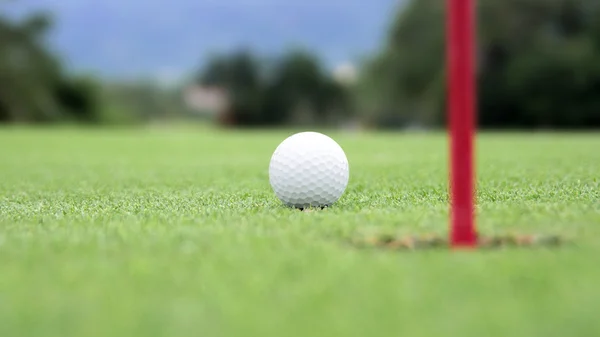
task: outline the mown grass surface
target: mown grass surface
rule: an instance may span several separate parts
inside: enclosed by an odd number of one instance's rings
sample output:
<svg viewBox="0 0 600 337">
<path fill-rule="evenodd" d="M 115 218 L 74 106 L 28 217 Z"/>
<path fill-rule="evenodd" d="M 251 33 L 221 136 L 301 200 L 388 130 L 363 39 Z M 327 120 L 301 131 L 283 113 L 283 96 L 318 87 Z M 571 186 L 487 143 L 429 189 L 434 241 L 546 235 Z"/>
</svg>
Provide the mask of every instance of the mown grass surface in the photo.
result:
<svg viewBox="0 0 600 337">
<path fill-rule="evenodd" d="M 600 335 L 600 191 L 600 135 L 488 134 L 480 136 L 478 146 L 478 225 L 483 234 L 510 232 L 560 234 L 575 238 L 576 245 L 553 250 L 508 250 L 477 252 L 430 251 L 402 253 L 354 249 L 342 243 L 345 237 L 381 231 L 403 234 L 436 233 L 444 235 L 447 230 L 447 143 L 443 134 L 330 134 L 343 146 L 350 161 L 351 176 L 348 190 L 341 200 L 329 209 L 307 213 L 284 208 L 273 195 L 268 182 L 268 163 L 273 150 L 290 132 L 239 132 L 152 130 L 47 130 L 0 129 L 0 337 L 126 336 L 258 336 L 262 337 L 351 336 L 563 337 Z"/>
</svg>

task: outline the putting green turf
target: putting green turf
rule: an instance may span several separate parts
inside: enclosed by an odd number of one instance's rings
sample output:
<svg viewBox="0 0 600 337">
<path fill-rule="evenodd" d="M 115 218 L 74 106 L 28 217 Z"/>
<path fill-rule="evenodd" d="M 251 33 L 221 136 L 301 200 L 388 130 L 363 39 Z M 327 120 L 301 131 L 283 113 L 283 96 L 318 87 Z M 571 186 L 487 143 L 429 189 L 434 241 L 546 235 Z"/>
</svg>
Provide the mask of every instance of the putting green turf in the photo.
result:
<svg viewBox="0 0 600 337">
<path fill-rule="evenodd" d="M 0 129 L 0 337 L 122 336 L 232 336 L 283 337 L 496 336 L 559 337 L 600 335 L 600 157 L 600 135 L 484 134 L 478 140 L 478 222 L 481 233 L 558 233 L 575 238 L 576 245 L 557 249 L 511 250 L 475 252 L 422 251 L 405 253 L 355 249 L 344 244 L 343 238 L 380 231 L 400 233 L 447 233 L 447 146 L 444 134 L 330 134 L 344 147 L 350 161 L 351 177 L 347 191 L 337 204 L 323 211 L 302 212 L 282 207 L 270 190 L 267 167 L 272 151 L 290 132 L 221 132 L 206 130 L 59 130 Z"/>
</svg>

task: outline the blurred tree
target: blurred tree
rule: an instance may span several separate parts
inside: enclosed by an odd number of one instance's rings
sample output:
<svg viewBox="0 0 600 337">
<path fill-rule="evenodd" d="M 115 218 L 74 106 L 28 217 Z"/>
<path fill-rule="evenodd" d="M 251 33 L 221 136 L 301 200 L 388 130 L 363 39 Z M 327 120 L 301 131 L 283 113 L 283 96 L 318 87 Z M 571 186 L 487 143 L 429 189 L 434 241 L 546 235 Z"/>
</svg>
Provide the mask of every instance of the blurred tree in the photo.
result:
<svg viewBox="0 0 600 337">
<path fill-rule="evenodd" d="M 54 57 L 48 50 L 45 44 L 44 37 L 52 25 L 51 17 L 43 13 L 34 13 L 19 22 L 14 22 L 5 17 L 0 16 L 0 122 L 50 122 L 67 119 L 77 116 L 76 120 L 87 121 L 95 120 L 92 114 L 97 112 L 93 96 L 95 94 L 89 85 L 79 86 L 80 82 L 71 79 L 62 71 L 59 60 Z M 79 101 L 80 105 L 76 106 L 76 96 Z"/>
<path fill-rule="evenodd" d="M 85 78 L 61 78 L 54 86 L 54 95 L 66 118 L 76 122 L 93 123 L 97 123 L 101 122 L 101 114 L 100 107 L 102 106 L 99 94 L 100 89 L 95 81 Z"/>
<path fill-rule="evenodd" d="M 198 83 L 205 86 L 214 86 L 224 89 L 230 98 L 229 110 L 225 119 L 237 125 L 246 126 L 258 125 L 271 126 L 289 123 L 324 123 L 338 115 L 349 110 L 349 98 L 343 86 L 335 82 L 321 67 L 319 60 L 308 52 L 295 50 L 274 61 L 262 62 L 248 51 L 240 50 L 228 55 L 218 55 L 211 58 L 198 77 Z"/>
<path fill-rule="evenodd" d="M 205 86 L 214 86 L 224 89 L 227 93 L 230 99 L 228 111 L 224 112 L 227 116 L 220 116 L 230 123 L 242 125 L 257 125 L 263 123 L 263 118 L 261 109 L 264 92 L 263 83 L 263 76 L 260 63 L 252 53 L 246 50 L 238 50 L 229 55 L 218 55 L 211 57 L 207 64 L 201 71 L 198 78 L 198 83 Z"/>
<path fill-rule="evenodd" d="M 52 119 L 57 113 L 57 106 L 52 94 L 52 84 L 59 76 L 58 62 L 44 50 L 40 42 L 41 38 L 51 24 L 49 18 L 40 14 L 34 14 L 19 23 L 12 23 L 7 19 L 0 16 L 0 76 L 2 85 L 0 93 L 0 99 L 4 108 L 1 117 L 2 121 L 46 121 Z"/>
<path fill-rule="evenodd" d="M 598 109 L 600 98 L 600 74 L 597 60 L 600 56 L 600 6 L 598 0 L 479 0 L 478 12 L 479 24 L 478 61 L 480 125 L 484 127 L 584 127 L 599 126 Z M 439 125 L 445 123 L 445 57 L 444 48 L 445 2 L 434 0 L 412 0 L 401 9 L 390 30 L 385 47 L 366 67 L 366 75 L 361 85 L 365 90 L 360 101 L 366 113 L 398 116 L 407 121 Z"/>
<path fill-rule="evenodd" d="M 360 87 L 364 92 L 361 107 L 369 107 L 363 111 L 373 123 L 384 124 L 396 123 L 403 124 L 420 121 L 426 117 L 429 112 L 424 110 L 431 102 L 431 87 L 438 83 L 438 78 L 443 71 L 444 47 L 443 43 L 444 33 L 444 1 L 430 0 L 408 1 L 399 12 L 389 31 L 384 48 L 365 68 Z"/>
<path fill-rule="evenodd" d="M 276 65 L 266 93 L 266 102 L 265 111 L 268 123 L 286 123 L 324 124 L 330 121 L 335 122 L 340 117 L 347 115 L 350 111 L 349 97 L 343 85 L 337 82 L 327 73 L 323 70 L 319 61 L 315 56 L 304 50 L 293 50 L 282 57 Z"/>
</svg>

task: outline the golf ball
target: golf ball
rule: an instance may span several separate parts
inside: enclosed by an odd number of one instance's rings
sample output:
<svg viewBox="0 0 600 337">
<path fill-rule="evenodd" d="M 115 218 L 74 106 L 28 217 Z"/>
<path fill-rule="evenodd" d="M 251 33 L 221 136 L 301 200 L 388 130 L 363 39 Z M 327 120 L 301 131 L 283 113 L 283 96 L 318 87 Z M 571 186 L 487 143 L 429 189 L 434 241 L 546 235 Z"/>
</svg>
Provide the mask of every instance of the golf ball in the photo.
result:
<svg viewBox="0 0 600 337">
<path fill-rule="evenodd" d="M 347 158 L 343 150 L 338 143 L 326 135 L 315 132 L 301 132 L 288 137 L 277 147 L 272 156 L 269 167 L 269 180 L 276 196 L 286 205 L 298 208 L 330 206 L 340 198 L 346 189 L 349 179 L 349 167 Z"/>
</svg>

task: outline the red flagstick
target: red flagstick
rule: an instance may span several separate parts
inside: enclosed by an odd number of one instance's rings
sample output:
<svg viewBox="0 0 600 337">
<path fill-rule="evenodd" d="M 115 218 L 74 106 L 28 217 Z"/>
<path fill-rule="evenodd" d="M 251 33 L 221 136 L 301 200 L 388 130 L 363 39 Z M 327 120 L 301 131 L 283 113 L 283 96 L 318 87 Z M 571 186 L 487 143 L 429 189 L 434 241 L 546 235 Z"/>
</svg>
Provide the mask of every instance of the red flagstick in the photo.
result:
<svg viewBox="0 0 600 337">
<path fill-rule="evenodd" d="M 450 164 L 451 220 L 450 242 L 452 247 L 473 247 L 477 245 L 477 237 L 475 225 L 474 201 L 475 197 L 474 180 L 474 152 L 473 147 L 476 124 L 475 125 L 476 114 L 475 103 L 476 97 L 475 88 L 474 57 L 475 31 L 476 27 L 475 18 L 475 0 L 447 0 L 447 41 L 448 91 L 448 111 L 449 117 L 451 166 Z"/>
</svg>

